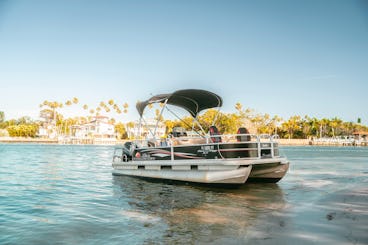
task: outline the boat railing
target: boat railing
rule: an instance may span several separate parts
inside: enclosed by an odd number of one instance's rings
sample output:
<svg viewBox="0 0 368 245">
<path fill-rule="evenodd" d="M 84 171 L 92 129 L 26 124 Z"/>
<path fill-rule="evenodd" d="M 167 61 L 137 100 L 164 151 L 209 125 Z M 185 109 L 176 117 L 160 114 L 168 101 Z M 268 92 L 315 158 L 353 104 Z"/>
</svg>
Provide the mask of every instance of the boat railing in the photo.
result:
<svg viewBox="0 0 368 245">
<path fill-rule="evenodd" d="M 214 143 L 214 138 L 221 138 L 221 142 L 215 142 L 218 143 L 248 143 L 252 142 L 263 143 L 277 143 L 279 137 L 278 135 L 260 134 L 259 135 L 255 134 L 223 134 L 219 135 L 212 135 L 196 136 L 192 136 L 170 137 L 157 139 L 153 138 L 147 139 L 136 139 L 134 142 L 140 147 L 164 147 L 174 145 L 172 146 L 185 145 L 194 145 L 207 144 Z"/>
<path fill-rule="evenodd" d="M 220 135 L 215 135 L 221 137 L 221 144 L 233 144 L 242 143 L 249 144 L 249 151 L 256 151 L 256 155 L 254 155 L 255 158 L 274 157 L 275 155 L 275 148 L 277 148 L 277 141 L 280 137 L 277 135 L 272 135 L 262 134 L 258 135 L 254 134 L 224 134 Z M 194 136 L 173 137 L 163 138 L 159 140 L 155 139 L 138 139 L 134 141 L 134 147 L 142 148 L 157 147 L 170 147 L 171 160 L 174 160 L 174 148 L 178 146 L 193 145 L 198 145 L 209 144 L 213 143 L 209 134 L 204 136 Z M 127 159 L 123 159 L 124 153 L 117 147 L 114 154 L 114 161 L 127 161 Z"/>
<path fill-rule="evenodd" d="M 265 151 L 269 151 L 272 158 L 275 156 L 275 150 L 278 146 L 278 141 L 279 137 L 278 135 L 260 134 L 227 134 L 222 138 L 224 138 L 223 142 L 226 143 L 232 143 L 236 142 L 241 143 L 256 143 L 257 147 L 257 154 L 258 158 L 262 158 L 263 157 L 262 152 Z"/>
<path fill-rule="evenodd" d="M 253 144 L 254 150 L 258 151 L 257 152 L 257 157 L 261 158 L 267 150 L 269 156 L 274 157 L 275 155 L 275 148 L 277 148 L 278 135 L 260 134 L 222 134 L 220 135 L 215 135 L 193 136 L 170 137 L 158 139 L 146 139 L 136 140 L 135 143 L 138 147 L 170 147 L 171 154 L 173 160 L 174 152 L 174 147 L 180 146 L 193 145 L 198 145 L 209 144 L 214 143 L 213 138 L 216 137 L 221 137 L 221 142 L 216 142 L 222 144 L 247 143 L 251 145 Z"/>
</svg>

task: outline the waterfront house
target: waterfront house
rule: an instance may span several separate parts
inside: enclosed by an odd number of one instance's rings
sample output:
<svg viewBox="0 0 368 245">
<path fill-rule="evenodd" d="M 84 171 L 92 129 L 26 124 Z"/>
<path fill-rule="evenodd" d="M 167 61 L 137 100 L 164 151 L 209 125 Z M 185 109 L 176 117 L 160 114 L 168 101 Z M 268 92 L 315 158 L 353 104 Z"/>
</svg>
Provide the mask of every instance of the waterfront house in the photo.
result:
<svg viewBox="0 0 368 245">
<path fill-rule="evenodd" d="M 114 125 L 108 122 L 108 117 L 104 116 L 95 116 L 90 122 L 85 124 L 72 126 L 72 130 L 71 131 L 73 136 L 77 138 L 84 138 L 88 137 L 97 138 L 115 138 L 116 136 L 114 128 Z"/>
<path fill-rule="evenodd" d="M 48 138 L 53 139 L 57 138 L 58 134 L 58 132 L 56 126 L 51 123 L 47 122 L 45 122 L 41 121 L 41 124 L 38 131 L 37 136 L 41 138 Z"/>
<path fill-rule="evenodd" d="M 150 138 L 155 138 L 159 139 L 161 136 L 165 135 L 166 127 L 164 123 L 160 122 L 158 124 L 156 128 L 156 125 L 157 122 L 153 119 L 147 119 L 143 125 L 140 125 L 139 121 L 134 121 L 132 125 L 127 125 L 126 127 L 128 138 L 132 138 L 134 136 L 140 135 L 141 137 Z M 157 130 L 155 132 L 155 127 L 156 129 Z"/>
<path fill-rule="evenodd" d="M 361 131 L 357 131 L 353 133 L 354 137 L 357 142 L 368 142 L 368 132 Z"/>
</svg>

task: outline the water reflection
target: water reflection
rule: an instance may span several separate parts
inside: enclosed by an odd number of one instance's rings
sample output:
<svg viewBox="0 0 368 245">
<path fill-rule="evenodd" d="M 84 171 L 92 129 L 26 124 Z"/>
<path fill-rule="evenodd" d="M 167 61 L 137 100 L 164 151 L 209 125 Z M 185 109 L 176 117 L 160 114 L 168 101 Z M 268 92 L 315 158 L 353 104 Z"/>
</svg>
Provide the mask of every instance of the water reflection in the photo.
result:
<svg viewBox="0 0 368 245">
<path fill-rule="evenodd" d="M 285 209 L 286 205 L 283 192 L 277 184 L 248 184 L 236 189 L 229 189 L 200 186 L 195 186 L 187 184 L 172 184 L 149 181 L 142 179 L 125 176 L 113 176 L 114 191 L 114 195 L 119 198 L 123 210 L 122 214 L 143 223 L 144 227 L 149 227 L 154 229 L 156 222 L 164 222 L 167 226 L 166 230 L 162 232 L 162 225 L 157 232 L 162 233 L 161 242 L 166 243 L 176 243 L 221 242 L 239 242 L 244 241 L 248 227 L 257 222 L 257 217 L 269 213 Z"/>
</svg>

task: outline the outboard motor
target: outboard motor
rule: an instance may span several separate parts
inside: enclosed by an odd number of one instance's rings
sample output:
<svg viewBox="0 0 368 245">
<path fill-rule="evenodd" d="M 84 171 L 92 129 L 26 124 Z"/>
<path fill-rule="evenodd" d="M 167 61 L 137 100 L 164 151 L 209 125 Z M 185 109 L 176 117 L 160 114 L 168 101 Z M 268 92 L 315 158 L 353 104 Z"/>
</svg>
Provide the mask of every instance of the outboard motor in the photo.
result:
<svg viewBox="0 0 368 245">
<path fill-rule="evenodd" d="M 135 146 L 133 143 L 134 142 L 127 141 L 129 142 L 125 142 L 122 148 L 123 151 L 122 156 L 122 161 L 126 162 L 132 160 L 133 150 L 134 152 Z"/>
</svg>

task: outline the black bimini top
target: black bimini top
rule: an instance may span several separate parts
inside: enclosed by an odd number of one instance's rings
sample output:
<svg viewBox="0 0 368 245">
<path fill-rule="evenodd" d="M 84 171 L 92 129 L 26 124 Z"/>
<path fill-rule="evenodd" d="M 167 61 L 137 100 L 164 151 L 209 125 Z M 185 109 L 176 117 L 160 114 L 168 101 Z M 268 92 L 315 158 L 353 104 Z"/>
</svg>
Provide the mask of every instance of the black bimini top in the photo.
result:
<svg viewBox="0 0 368 245">
<path fill-rule="evenodd" d="M 169 94 L 162 94 L 154 96 L 147 100 L 142 102 L 137 102 L 136 107 L 141 117 L 147 105 L 154 103 L 164 103 L 167 99 L 167 104 L 174 105 L 183 108 L 189 112 L 194 118 L 203 110 L 216 107 L 222 107 L 222 98 L 216 94 L 208 91 L 195 89 L 188 89 L 184 90 L 179 90 Z"/>
</svg>

